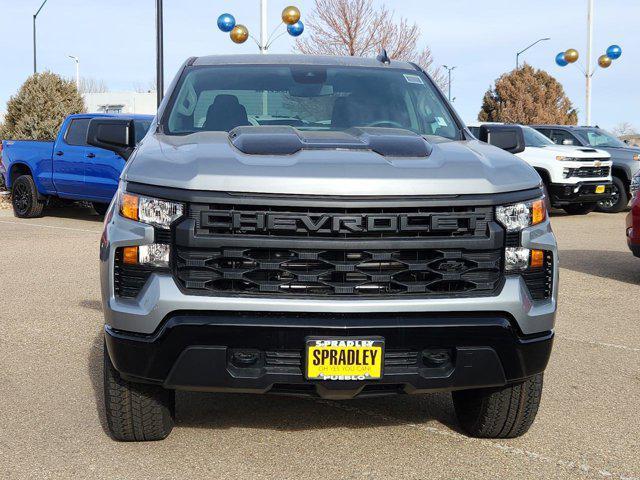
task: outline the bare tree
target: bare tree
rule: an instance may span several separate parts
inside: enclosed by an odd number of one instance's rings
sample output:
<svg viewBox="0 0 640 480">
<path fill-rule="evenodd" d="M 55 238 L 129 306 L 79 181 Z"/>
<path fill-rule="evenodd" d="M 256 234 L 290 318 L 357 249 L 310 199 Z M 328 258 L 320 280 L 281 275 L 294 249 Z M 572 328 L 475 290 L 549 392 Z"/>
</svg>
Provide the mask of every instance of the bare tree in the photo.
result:
<svg viewBox="0 0 640 480">
<path fill-rule="evenodd" d="M 620 137 L 626 135 L 638 135 L 638 130 L 629 122 L 625 121 L 616 125 L 612 130 L 612 132 L 615 136 Z"/>
<path fill-rule="evenodd" d="M 394 12 L 389 10 L 384 6 L 374 7 L 371 0 L 314 0 L 315 5 L 310 15 L 306 17 L 305 23 L 309 34 L 296 40 L 296 50 L 304 54 L 321 55 L 376 56 L 384 47 L 391 59 L 397 59 L 416 63 L 429 73 L 436 83 L 443 89 L 447 86 L 447 80 L 440 67 L 436 67 L 430 49 L 426 46 L 420 50 L 418 42 L 421 33 L 417 24 L 409 24 L 405 18 L 395 19 Z"/>
<path fill-rule="evenodd" d="M 145 83 L 141 82 L 137 82 L 133 84 L 133 88 L 136 93 L 148 93 L 155 92 L 156 90 L 156 81 L 154 80 L 149 80 L 149 81 Z"/>
<path fill-rule="evenodd" d="M 109 91 L 108 87 L 104 81 L 90 77 L 80 77 L 80 86 L 79 90 L 81 94 L 88 93 L 104 93 Z"/>
</svg>

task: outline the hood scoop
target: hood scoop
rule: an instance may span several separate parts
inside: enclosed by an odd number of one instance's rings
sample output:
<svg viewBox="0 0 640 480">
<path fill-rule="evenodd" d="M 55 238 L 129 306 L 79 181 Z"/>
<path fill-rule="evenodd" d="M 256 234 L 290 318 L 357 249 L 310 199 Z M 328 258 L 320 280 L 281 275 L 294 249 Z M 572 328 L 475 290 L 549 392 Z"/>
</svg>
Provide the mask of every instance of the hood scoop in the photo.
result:
<svg viewBox="0 0 640 480">
<path fill-rule="evenodd" d="M 579 148 L 578 150 L 582 152 L 589 153 L 596 153 L 597 151 L 596 149 L 590 148 Z"/>
<path fill-rule="evenodd" d="M 303 150 L 369 150 L 383 156 L 423 158 L 429 156 L 432 150 L 432 145 L 421 136 L 408 130 L 395 128 L 367 127 L 356 127 L 341 131 L 302 131 L 289 126 L 241 126 L 229 131 L 229 138 L 234 147 L 245 154 L 258 155 L 291 155 Z"/>
</svg>

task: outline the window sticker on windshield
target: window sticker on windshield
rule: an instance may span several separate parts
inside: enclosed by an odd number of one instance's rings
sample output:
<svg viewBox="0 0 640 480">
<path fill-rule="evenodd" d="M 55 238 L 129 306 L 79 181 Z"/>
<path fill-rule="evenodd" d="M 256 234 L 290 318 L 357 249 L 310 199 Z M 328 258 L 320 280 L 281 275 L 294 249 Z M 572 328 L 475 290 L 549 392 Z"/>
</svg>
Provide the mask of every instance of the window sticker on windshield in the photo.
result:
<svg viewBox="0 0 640 480">
<path fill-rule="evenodd" d="M 403 74 L 407 82 L 410 83 L 423 85 L 424 84 L 422 79 L 420 76 L 411 74 Z"/>
<path fill-rule="evenodd" d="M 445 127 L 448 125 L 443 117 L 435 117 L 436 121 L 440 127 Z"/>
</svg>

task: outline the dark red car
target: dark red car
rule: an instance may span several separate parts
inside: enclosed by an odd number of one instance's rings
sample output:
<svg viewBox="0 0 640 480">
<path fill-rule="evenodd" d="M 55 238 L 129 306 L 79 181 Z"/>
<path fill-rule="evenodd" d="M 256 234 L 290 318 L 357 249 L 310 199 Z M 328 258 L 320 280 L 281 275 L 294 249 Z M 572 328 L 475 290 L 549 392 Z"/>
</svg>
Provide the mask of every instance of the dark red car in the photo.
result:
<svg viewBox="0 0 640 480">
<path fill-rule="evenodd" d="M 634 196 L 631 206 L 633 207 L 627 217 L 627 239 L 628 245 L 632 252 L 636 257 L 640 257 L 640 192 L 637 192 Z"/>
</svg>

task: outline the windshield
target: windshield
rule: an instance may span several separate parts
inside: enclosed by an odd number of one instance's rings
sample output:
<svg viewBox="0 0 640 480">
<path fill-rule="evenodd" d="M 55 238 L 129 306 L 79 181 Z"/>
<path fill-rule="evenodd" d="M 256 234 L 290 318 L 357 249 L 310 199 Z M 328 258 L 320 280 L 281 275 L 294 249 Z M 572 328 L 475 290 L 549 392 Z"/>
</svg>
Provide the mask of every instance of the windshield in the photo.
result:
<svg viewBox="0 0 640 480">
<path fill-rule="evenodd" d="M 523 131 L 525 143 L 525 147 L 543 147 L 551 145 L 555 145 L 550 139 L 536 130 L 532 128 L 527 126 L 523 126 Z"/>
<path fill-rule="evenodd" d="M 581 140 L 590 146 L 595 147 L 612 147 L 625 148 L 627 145 L 611 134 L 601 129 L 595 128 L 585 129 L 576 130 L 575 133 Z"/>
<path fill-rule="evenodd" d="M 139 143 L 145 136 L 149 129 L 151 124 L 151 120 L 134 120 L 134 128 L 136 140 L 136 143 Z"/>
<path fill-rule="evenodd" d="M 368 126 L 405 128 L 422 135 L 434 135 L 459 140 L 461 132 L 431 81 L 421 73 L 413 70 L 306 65 L 280 66 L 235 66 L 202 66 L 189 68 L 183 76 L 177 88 L 177 94 L 173 95 L 163 120 L 164 131 L 168 134 L 186 134 L 202 131 L 228 131 L 238 126 L 287 125 L 302 130 L 329 131 Z"/>
</svg>

